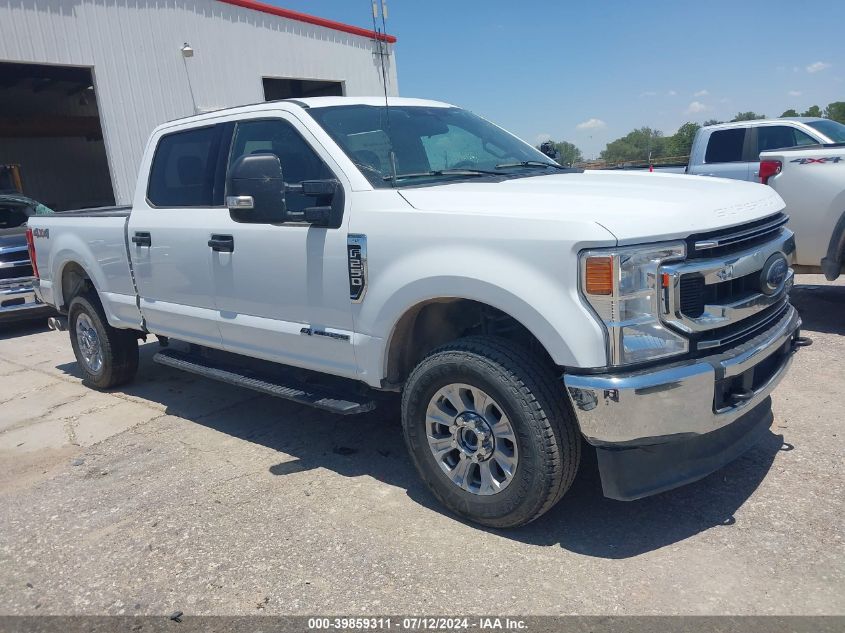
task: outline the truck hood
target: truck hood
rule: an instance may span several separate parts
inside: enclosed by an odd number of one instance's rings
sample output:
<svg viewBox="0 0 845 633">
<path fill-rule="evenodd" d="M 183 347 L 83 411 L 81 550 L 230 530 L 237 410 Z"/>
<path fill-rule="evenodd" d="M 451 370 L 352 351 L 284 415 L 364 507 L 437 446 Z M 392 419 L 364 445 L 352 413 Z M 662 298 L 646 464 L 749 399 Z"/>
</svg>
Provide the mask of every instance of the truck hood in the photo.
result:
<svg viewBox="0 0 845 633">
<path fill-rule="evenodd" d="M 492 182 L 473 181 L 426 187 L 400 189 L 400 193 L 411 206 L 420 210 L 488 215 L 506 215 L 525 219 L 558 217 L 569 220 L 580 219 L 597 223 L 611 232 L 621 244 L 680 238 L 696 233 L 738 225 L 764 217 L 783 209 L 785 203 L 772 188 L 758 184 L 718 178 L 654 173 L 634 173 L 592 170 L 581 173 L 562 173 Z"/>
</svg>

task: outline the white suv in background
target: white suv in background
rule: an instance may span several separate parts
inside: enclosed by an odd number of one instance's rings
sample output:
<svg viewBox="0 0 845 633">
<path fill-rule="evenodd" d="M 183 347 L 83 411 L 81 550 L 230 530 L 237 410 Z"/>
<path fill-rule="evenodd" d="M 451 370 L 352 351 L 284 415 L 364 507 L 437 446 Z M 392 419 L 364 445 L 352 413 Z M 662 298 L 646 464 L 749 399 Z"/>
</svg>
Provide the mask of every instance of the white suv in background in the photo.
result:
<svg viewBox="0 0 845 633">
<path fill-rule="evenodd" d="M 691 175 L 703 175 L 759 182 L 759 156 L 761 152 L 778 149 L 845 142 L 845 125 L 829 119 L 809 117 L 797 117 L 733 122 L 704 127 L 697 132 L 691 151 L 687 173 Z"/>
</svg>

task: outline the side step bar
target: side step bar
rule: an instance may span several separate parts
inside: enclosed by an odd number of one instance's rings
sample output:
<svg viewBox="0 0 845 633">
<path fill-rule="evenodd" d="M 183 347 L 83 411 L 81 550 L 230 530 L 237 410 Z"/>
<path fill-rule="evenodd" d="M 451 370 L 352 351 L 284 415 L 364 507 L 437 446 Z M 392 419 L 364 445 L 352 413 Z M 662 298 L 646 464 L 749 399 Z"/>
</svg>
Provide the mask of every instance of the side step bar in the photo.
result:
<svg viewBox="0 0 845 633">
<path fill-rule="evenodd" d="M 359 414 L 373 410 L 376 405 L 373 401 L 357 402 L 311 385 L 298 384 L 289 380 L 285 383 L 266 375 L 257 375 L 242 369 L 199 356 L 188 354 L 174 350 L 166 349 L 155 354 L 153 360 L 157 363 L 234 385 L 335 413 L 345 415 Z"/>
</svg>

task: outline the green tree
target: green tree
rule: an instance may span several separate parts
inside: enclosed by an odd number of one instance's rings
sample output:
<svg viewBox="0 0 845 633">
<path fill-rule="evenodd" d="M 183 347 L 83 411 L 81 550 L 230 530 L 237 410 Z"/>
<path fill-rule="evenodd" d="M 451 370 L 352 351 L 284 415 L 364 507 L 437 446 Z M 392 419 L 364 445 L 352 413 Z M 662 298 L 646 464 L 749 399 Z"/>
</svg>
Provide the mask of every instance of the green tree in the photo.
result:
<svg viewBox="0 0 845 633">
<path fill-rule="evenodd" d="M 763 114 L 759 114 L 752 111 L 748 111 L 746 112 L 739 112 L 732 120 L 732 122 L 764 119 L 767 117 Z"/>
<path fill-rule="evenodd" d="M 808 110 L 804 112 L 801 116 L 810 117 L 822 117 L 822 112 L 819 106 L 813 104 Z"/>
<path fill-rule="evenodd" d="M 601 159 L 611 162 L 640 161 L 648 160 L 650 154 L 652 159 L 665 156 L 667 140 L 661 131 L 652 129 L 648 127 L 642 127 L 631 132 L 627 135 L 609 143 L 600 155 Z"/>
<path fill-rule="evenodd" d="M 845 102 L 839 101 L 828 104 L 824 111 L 824 116 L 829 119 L 845 124 Z"/>
<path fill-rule="evenodd" d="M 716 125 L 724 122 L 715 119 L 711 119 L 706 121 L 701 125 L 704 127 L 712 125 Z"/>
<path fill-rule="evenodd" d="M 561 141 L 559 142 L 555 142 L 555 146 L 559 154 L 559 162 L 563 165 L 571 165 L 571 164 L 583 161 L 583 156 L 581 151 L 575 144 L 565 141 Z"/>
<path fill-rule="evenodd" d="M 796 117 L 800 116 L 796 110 L 794 109 L 788 109 L 779 116 L 784 117 Z"/>
<path fill-rule="evenodd" d="M 701 127 L 698 123 L 688 122 L 681 126 L 675 134 L 667 138 L 666 149 L 666 155 L 673 157 L 677 157 L 689 155 L 694 138 L 697 132 Z"/>
</svg>

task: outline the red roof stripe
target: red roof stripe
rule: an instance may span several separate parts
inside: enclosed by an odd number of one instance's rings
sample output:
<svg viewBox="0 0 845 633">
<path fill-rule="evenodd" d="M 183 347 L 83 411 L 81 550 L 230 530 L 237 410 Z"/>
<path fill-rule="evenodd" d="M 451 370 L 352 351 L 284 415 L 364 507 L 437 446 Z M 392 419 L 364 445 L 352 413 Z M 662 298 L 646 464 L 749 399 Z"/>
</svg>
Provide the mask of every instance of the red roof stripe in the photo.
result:
<svg viewBox="0 0 845 633">
<path fill-rule="evenodd" d="M 295 11 L 278 7 L 253 0 L 217 0 L 225 3 L 289 19 L 324 27 L 339 31 L 392 43 L 397 41 L 397 37 L 387 34 L 378 33 L 374 31 L 326 19 Z"/>
</svg>

